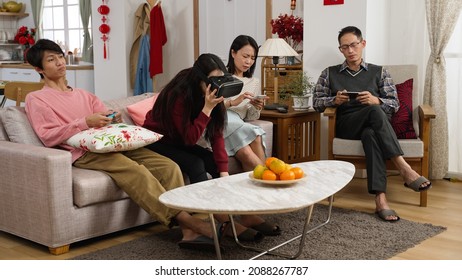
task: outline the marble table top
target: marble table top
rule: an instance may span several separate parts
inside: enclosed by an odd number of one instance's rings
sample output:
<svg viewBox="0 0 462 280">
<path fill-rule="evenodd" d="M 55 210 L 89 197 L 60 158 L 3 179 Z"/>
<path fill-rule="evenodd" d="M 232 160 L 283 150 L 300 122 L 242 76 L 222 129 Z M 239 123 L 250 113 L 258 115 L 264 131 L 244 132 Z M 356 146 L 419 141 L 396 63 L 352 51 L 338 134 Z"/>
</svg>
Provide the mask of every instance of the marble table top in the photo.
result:
<svg viewBox="0 0 462 280">
<path fill-rule="evenodd" d="M 160 196 L 160 201 L 169 207 L 195 213 L 234 214 L 271 214 L 289 212 L 307 207 L 329 197 L 339 191 L 352 180 L 355 170 L 355 166 L 348 162 L 332 160 L 322 160 L 302 163 L 292 164 L 293 167 L 298 166 L 304 170 L 306 176 L 294 184 L 284 185 L 272 185 L 251 180 L 248 172 L 228 176 L 180 187 L 169 191 Z"/>
</svg>

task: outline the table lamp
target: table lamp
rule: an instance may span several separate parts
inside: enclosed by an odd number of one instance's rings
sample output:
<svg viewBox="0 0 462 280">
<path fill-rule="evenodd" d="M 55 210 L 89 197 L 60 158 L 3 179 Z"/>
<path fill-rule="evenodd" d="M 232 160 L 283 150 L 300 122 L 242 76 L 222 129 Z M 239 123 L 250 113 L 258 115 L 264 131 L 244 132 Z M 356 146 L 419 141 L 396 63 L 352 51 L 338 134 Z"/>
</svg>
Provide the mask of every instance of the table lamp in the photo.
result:
<svg viewBox="0 0 462 280">
<path fill-rule="evenodd" d="M 279 96 L 278 91 L 278 76 L 277 65 L 279 62 L 279 57 L 284 56 L 282 57 L 291 56 L 297 56 L 298 54 L 284 39 L 280 38 L 268 38 L 264 43 L 259 49 L 258 56 L 263 57 L 272 57 L 274 66 L 274 100 L 273 104 L 265 105 L 265 109 L 274 110 L 280 107 L 287 107 L 278 103 Z"/>
</svg>

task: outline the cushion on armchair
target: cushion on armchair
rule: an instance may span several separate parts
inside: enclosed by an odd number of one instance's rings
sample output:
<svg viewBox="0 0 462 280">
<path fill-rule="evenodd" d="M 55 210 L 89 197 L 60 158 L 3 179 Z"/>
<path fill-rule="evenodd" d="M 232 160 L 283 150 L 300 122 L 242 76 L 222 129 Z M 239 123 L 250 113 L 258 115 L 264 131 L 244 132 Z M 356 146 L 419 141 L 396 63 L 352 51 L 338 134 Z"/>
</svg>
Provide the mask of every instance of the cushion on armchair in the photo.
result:
<svg viewBox="0 0 462 280">
<path fill-rule="evenodd" d="M 404 82 L 396 85 L 400 107 L 398 111 L 392 116 L 391 123 L 394 130 L 396 134 L 398 139 L 413 139 L 417 138 L 416 135 L 413 124 L 413 106 L 412 102 L 413 86 L 413 79 L 409 79 Z"/>
</svg>

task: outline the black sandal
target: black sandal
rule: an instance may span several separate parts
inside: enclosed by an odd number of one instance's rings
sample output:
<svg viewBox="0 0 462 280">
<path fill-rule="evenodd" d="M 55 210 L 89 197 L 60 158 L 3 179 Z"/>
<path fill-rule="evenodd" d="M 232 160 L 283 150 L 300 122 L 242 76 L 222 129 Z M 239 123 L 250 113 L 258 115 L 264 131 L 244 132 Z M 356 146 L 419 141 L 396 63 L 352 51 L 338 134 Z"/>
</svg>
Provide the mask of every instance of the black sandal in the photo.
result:
<svg viewBox="0 0 462 280">
<path fill-rule="evenodd" d="M 269 236 L 276 236 L 280 235 L 282 231 L 278 225 L 276 225 L 266 222 L 264 222 L 260 224 L 255 226 L 252 226 L 253 229 L 256 230 L 264 235 Z"/>
</svg>

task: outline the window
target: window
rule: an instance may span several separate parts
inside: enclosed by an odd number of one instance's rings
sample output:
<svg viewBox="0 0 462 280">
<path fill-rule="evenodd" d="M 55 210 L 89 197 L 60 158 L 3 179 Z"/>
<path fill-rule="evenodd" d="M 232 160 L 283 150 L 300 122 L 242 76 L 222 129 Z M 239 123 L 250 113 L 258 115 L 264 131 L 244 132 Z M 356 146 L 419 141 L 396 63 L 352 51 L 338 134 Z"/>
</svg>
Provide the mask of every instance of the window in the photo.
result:
<svg viewBox="0 0 462 280">
<path fill-rule="evenodd" d="M 83 45 L 83 30 L 79 7 L 79 0 L 44 0 L 43 15 L 43 37 L 54 41 L 62 46 L 62 50 L 75 52 L 76 49 L 80 53 Z M 88 27 L 91 31 L 91 26 Z"/>
<path fill-rule="evenodd" d="M 462 80 L 459 78 L 462 77 L 462 15 L 461 13 L 450 40 L 445 50 L 444 54 L 446 62 L 447 94 L 448 127 L 449 138 L 448 140 L 449 152 L 449 173 L 453 173 L 462 174 L 462 148 L 459 146 L 462 141 L 462 131 L 460 128 L 460 124 L 462 121 L 462 113 L 460 109 L 462 106 Z"/>
</svg>

